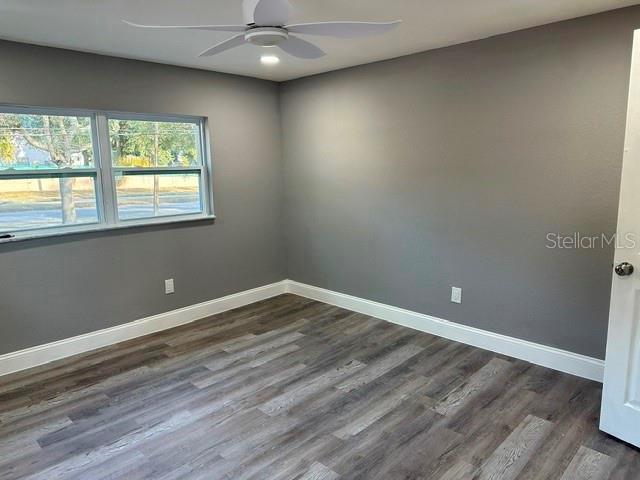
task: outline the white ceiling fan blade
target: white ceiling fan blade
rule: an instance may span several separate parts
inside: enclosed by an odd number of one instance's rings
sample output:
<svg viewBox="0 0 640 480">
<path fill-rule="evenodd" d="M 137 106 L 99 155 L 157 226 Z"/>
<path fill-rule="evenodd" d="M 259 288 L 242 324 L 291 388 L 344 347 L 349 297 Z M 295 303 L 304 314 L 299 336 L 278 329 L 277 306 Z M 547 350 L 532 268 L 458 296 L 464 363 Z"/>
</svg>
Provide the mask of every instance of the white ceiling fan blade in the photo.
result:
<svg viewBox="0 0 640 480">
<path fill-rule="evenodd" d="M 288 25 L 284 28 L 293 33 L 337 37 L 338 38 L 352 38 L 369 36 L 387 33 L 397 27 L 402 21 L 384 22 L 359 22 L 339 21 L 337 22 L 330 22 L 312 23 Z"/>
<path fill-rule="evenodd" d="M 206 50 L 199 55 L 199 57 L 207 57 L 215 55 L 231 49 L 246 43 L 244 34 L 240 34 L 224 41 Z"/>
<path fill-rule="evenodd" d="M 290 35 L 289 38 L 283 42 L 276 45 L 288 54 L 298 58 L 307 59 L 317 59 L 326 55 L 326 53 L 318 47 L 307 41 Z"/>
<path fill-rule="evenodd" d="M 133 23 L 126 20 L 121 20 L 127 25 L 138 28 L 153 29 L 162 29 L 185 30 L 198 30 L 213 31 L 236 32 L 243 32 L 247 30 L 247 25 L 201 25 L 187 26 L 165 25 L 146 25 Z"/>
<path fill-rule="evenodd" d="M 291 13 L 291 6 L 288 0 L 258 0 L 254 10 L 253 16 L 255 24 L 261 26 L 282 26 L 289 20 Z"/>
</svg>

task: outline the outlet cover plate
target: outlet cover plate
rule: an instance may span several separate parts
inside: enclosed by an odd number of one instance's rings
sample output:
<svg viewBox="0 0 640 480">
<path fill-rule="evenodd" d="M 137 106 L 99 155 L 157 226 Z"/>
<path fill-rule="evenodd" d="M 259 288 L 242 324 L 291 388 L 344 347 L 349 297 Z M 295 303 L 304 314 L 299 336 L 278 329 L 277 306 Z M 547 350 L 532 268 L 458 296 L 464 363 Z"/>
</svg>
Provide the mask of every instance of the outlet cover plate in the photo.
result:
<svg viewBox="0 0 640 480">
<path fill-rule="evenodd" d="M 462 288 L 456 287 L 452 287 L 451 292 L 451 302 L 454 303 L 461 304 L 462 302 Z"/>
</svg>

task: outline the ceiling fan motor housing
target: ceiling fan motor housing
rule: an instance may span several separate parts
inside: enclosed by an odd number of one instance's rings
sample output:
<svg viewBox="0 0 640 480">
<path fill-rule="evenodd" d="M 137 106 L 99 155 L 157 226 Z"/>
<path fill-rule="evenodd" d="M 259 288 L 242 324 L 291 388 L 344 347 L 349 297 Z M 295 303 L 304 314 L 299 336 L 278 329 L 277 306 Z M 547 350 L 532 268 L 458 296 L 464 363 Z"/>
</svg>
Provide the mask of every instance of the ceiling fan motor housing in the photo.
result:
<svg viewBox="0 0 640 480">
<path fill-rule="evenodd" d="M 248 30 L 245 36 L 245 40 L 255 45 L 265 47 L 273 47 L 288 39 L 289 35 L 286 29 L 275 27 L 261 27 Z"/>
</svg>

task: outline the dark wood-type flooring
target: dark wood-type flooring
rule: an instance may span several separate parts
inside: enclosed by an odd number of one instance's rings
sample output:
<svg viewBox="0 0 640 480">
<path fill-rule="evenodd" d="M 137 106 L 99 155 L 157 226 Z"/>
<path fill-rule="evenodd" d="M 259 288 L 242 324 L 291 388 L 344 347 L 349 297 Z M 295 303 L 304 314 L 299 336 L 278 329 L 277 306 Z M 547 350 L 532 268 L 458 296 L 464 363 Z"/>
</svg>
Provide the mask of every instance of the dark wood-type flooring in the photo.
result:
<svg viewBox="0 0 640 480">
<path fill-rule="evenodd" d="M 267 479 L 271 480 L 398 479 L 540 479 L 640 479 L 640 451 L 597 431 L 601 391 L 599 384 L 292 295 L 285 295 L 177 328 L 0 379 L 0 479 L 155 479 Z"/>
</svg>

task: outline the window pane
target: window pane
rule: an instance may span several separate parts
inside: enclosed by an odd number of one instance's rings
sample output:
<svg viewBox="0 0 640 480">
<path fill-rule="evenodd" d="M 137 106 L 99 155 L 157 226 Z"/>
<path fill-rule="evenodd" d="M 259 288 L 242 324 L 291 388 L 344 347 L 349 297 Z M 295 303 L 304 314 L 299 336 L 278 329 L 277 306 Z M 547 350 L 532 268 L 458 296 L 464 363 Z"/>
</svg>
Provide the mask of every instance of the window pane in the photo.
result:
<svg viewBox="0 0 640 480">
<path fill-rule="evenodd" d="M 94 168 L 94 160 L 91 121 L 89 117 L 0 113 L 0 169 L 6 169 L 13 168 L 19 170 L 47 169 L 64 168 Z"/>
<path fill-rule="evenodd" d="M 98 216 L 96 202 L 95 182 L 93 177 L 76 177 L 74 178 L 8 179 L 0 179 L 0 232 L 12 232 L 22 230 L 67 225 L 72 225 L 98 222 Z"/>
<path fill-rule="evenodd" d="M 197 124 L 191 123 L 163 122 L 109 119 L 109 125 L 113 164 L 117 167 L 180 167 L 199 166 L 201 162 L 199 148 L 199 128 Z"/>
<path fill-rule="evenodd" d="M 125 220 L 187 214 L 202 213 L 200 194 L 200 174 L 133 175 L 129 174 L 121 174 L 115 176 L 119 219 Z"/>
</svg>

